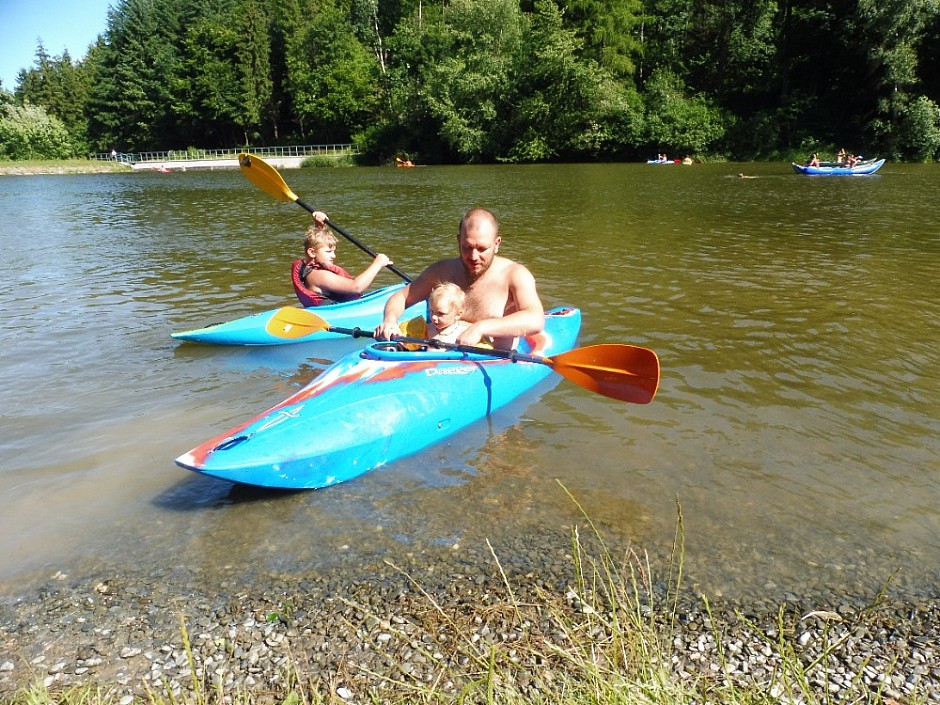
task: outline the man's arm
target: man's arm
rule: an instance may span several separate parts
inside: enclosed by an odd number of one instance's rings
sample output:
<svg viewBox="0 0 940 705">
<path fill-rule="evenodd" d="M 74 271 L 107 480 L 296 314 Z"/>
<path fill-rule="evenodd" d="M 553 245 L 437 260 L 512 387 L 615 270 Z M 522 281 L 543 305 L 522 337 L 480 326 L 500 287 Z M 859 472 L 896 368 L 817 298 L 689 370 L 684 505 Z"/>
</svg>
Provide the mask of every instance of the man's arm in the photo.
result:
<svg viewBox="0 0 940 705">
<path fill-rule="evenodd" d="M 374 329 L 376 340 L 391 340 L 393 336 L 401 336 L 402 332 L 399 326 L 399 321 L 404 313 L 405 309 L 419 302 L 427 299 L 433 286 L 441 279 L 437 272 L 439 263 L 435 263 L 423 271 L 417 278 L 395 293 L 389 298 L 385 305 L 383 321 Z"/>
<path fill-rule="evenodd" d="M 315 270 L 308 275 L 308 286 L 312 283 L 328 294 L 352 295 L 361 294 L 369 287 L 384 267 L 392 263 L 385 254 L 377 254 L 372 263 L 359 274 L 350 279 L 326 270 Z"/>
<path fill-rule="evenodd" d="M 390 340 L 395 336 L 401 336 L 401 331 L 398 322 L 407 307 L 406 303 L 408 294 L 411 284 L 408 284 L 402 289 L 392 294 L 385 304 L 383 321 L 374 329 L 374 335 L 376 340 Z"/>
</svg>

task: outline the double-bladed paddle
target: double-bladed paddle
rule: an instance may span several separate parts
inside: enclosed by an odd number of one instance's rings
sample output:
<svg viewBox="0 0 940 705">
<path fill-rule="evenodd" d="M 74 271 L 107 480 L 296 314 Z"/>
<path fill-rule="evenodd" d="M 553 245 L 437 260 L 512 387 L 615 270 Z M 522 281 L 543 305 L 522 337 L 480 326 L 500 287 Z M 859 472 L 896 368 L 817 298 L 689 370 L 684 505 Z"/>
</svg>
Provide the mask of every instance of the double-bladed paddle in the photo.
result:
<svg viewBox="0 0 940 705">
<path fill-rule="evenodd" d="M 577 348 L 554 356 L 542 357 L 512 351 L 455 344 L 420 338 L 396 337 L 395 341 L 506 359 L 516 362 L 529 362 L 547 365 L 555 372 L 580 386 L 605 396 L 630 403 L 645 404 L 652 401 L 657 391 L 660 377 L 660 366 L 655 352 L 649 349 L 625 344 L 603 344 Z M 374 338 L 373 331 L 335 327 L 311 311 L 294 307 L 284 307 L 277 311 L 267 325 L 268 332 L 279 337 L 292 338 L 301 337 L 317 331 L 325 331 L 353 336 Z"/>
<path fill-rule="evenodd" d="M 257 156 L 246 153 L 239 153 L 238 159 L 241 170 L 247 179 L 277 200 L 285 202 L 294 202 L 312 214 L 315 209 L 297 197 L 289 187 L 276 169 Z M 360 242 L 344 229 L 327 219 L 326 224 L 360 249 L 374 258 L 378 254 Z M 413 279 L 390 263 L 386 268 L 393 272 L 408 283 Z"/>
</svg>

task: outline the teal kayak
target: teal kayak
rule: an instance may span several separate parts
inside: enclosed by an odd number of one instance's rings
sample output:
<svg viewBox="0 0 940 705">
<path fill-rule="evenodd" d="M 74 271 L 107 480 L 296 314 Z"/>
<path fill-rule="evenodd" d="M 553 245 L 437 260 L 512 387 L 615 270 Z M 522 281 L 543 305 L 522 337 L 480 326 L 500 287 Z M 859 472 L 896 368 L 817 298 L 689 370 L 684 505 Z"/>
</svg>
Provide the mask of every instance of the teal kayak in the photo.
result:
<svg viewBox="0 0 940 705">
<path fill-rule="evenodd" d="M 550 365 L 511 358 L 512 353 L 497 351 L 492 355 L 449 349 L 403 350 L 393 343 L 375 342 L 340 359 L 294 395 L 256 417 L 209 440 L 175 459 L 178 465 L 201 474 L 248 485 L 295 489 L 320 488 L 347 481 L 371 470 L 413 454 L 456 433 L 507 404 L 553 373 Z M 517 352 L 542 358 L 567 352 L 575 346 L 581 325 L 581 310 L 569 307 L 547 310 L 544 332 L 521 340 Z"/>
<path fill-rule="evenodd" d="M 260 346 L 307 342 L 343 337 L 339 334 L 319 329 L 304 329 L 293 318 L 282 316 L 283 307 L 230 321 L 194 330 L 172 333 L 172 337 L 177 340 L 222 345 Z M 383 319 L 385 303 L 391 295 L 404 287 L 404 282 L 365 293 L 360 299 L 348 302 L 323 305 L 304 309 L 315 312 L 337 326 L 354 327 L 373 330 Z M 405 318 L 423 315 L 426 306 L 422 303 L 405 310 Z"/>
</svg>

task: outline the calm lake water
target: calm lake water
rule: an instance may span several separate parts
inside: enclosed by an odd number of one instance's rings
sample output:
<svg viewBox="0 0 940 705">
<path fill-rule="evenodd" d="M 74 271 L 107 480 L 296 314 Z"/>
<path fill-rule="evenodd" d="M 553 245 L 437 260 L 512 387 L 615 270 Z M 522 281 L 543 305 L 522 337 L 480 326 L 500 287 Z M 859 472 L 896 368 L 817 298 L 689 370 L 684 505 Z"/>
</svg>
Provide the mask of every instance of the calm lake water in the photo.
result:
<svg viewBox="0 0 940 705">
<path fill-rule="evenodd" d="M 294 204 L 276 203 L 234 171 L 154 174 L 0 177 L 0 370 L 0 589 L 12 594 L 52 575 L 141 563 L 198 566 L 208 580 L 228 566 L 249 565 L 262 576 L 419 551 L 424 547 L 490 542 L 510 552 L 514 536 L 556 535 L 561 543 L 581 517 L 571 493 L 613 545 L 669 554 L 681 509 L 689 581 L 706 592 L 728 595 L 844 590 L 873 595 L 896 572 L 892 588 L 919 595 L 934 591 L 940 572 L 940 205 L 940 166 L 887 164 L 875 177 L 819 178 L 795 175 L 787 164 L 670 166 L 602 165 L 326 169 L 283 172 L 293 191 L 410 274 L 454 251 L 457 220 L 473 204 L 491 207 L 503 221 L 503 253 L 531 266 L 546 306 L 572 304 L 584 310 L 581 343 L 631 343 L 656 349 L 662 364 L 661 392 L 649 406 L 629 405 L 595 395 L 559 377 L 479 426 L 421 454 L 327 490 L 284 494 L 247 490 L 181 470 L 175 456 L 281 400 L 358 342 L 240 350 L 178 343 L 169 334 L 294 302 L 287 271 L 310 217 Z M 350 270 L 365 266 L 367 256 L 341 240 L 339 261 Z M 397 281 L 386 271 L 377 284 Z"/>
</svg>

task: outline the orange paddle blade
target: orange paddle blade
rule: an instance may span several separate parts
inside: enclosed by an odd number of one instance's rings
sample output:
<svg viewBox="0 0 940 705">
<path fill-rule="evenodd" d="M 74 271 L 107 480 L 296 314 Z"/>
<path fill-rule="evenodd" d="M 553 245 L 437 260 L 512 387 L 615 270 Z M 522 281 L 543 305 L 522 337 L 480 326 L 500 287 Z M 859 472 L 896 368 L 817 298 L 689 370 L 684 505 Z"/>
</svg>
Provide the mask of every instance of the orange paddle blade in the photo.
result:
<svg viewBox="0 0 940 705">
<path fill-rule="evenodd" d="M 245 177 L 259 188 L 278 200 L 288 202 L 295 202 L 299 199 L 288 186 L 277 170 L 259 157 L 246 153 L 239 153 L 238 159 L 241 170 Z"/>
<path fill-rule="evenodd" d="M 282 308 L 275 312 L 265 327 L 267 332 L 271 335 L 287 339 L 301 338 L 315 332 L 329 329 L 328 323 L 319 316 L 307 310 L 289 306 Z"/>
<path fill-rule="evenodd" d="M 608 397 L 632 403 L 645 404 L 652 401 L 658 388 L 660 376 L 660 364 L 655 352 L 646 348 L 622 344 L 599 344 L 575 349 L 546 359 L 555 371 L 578 385 Z"/>
</svg>

